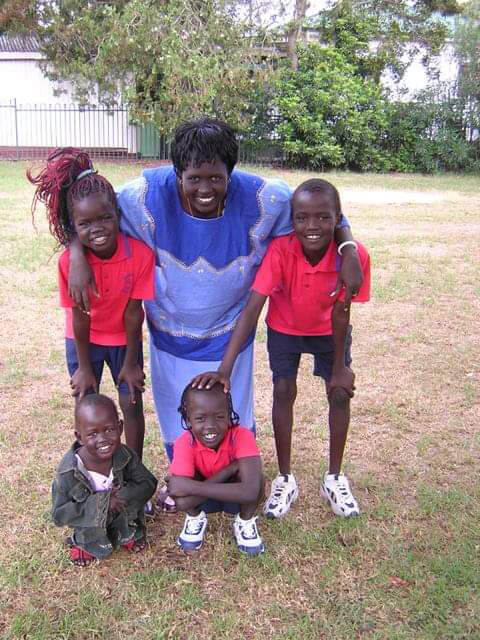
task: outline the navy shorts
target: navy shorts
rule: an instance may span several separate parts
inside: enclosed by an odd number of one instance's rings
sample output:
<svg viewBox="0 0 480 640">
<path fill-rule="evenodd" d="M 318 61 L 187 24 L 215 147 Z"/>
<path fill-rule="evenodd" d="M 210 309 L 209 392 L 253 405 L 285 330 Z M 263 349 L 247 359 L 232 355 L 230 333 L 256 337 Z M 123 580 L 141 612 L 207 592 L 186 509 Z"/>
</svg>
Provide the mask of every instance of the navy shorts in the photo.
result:
<svg viewBox="0 0 480 640">
<path fill-rule="evenodd" d="M 99 386 L 102 378 L 104 364 L 106 363 L 110 369 L 115 385 L 118 383 L 118 377 L 124 362 L 127 346 L 106 346 L 91 344 L 89 345 L 90 355 L 90 360 L 93 371 Z M 65 338 L 67 367 L 71 377 L 78 368 L 78 358 L 74 339 Z M 129 394 L 128 385 L 123 380 L 118 388 L 118 394 Z M 142 344 L 140 344 L 138 354 L 138 364 L 143 370 L 143 351 Z"/>
<path fill-rule="evenodd" d="M 280 333 L 267 326 L 267 346 L 273 381 L 280 378 L 296 379 L 301 356 L 304 353 L 312 354 L 314 358 L 314 368 L 313 375 L 322 377 L 327 382 L 331 379 L 334 356 L 333 336 L 329 335 L 323 336 L 300 336 Z M 350 367 L 351 361 L 352 328 L 349 324 L 346 337 L 345 354 L 345 364 Z"/>
</svg>

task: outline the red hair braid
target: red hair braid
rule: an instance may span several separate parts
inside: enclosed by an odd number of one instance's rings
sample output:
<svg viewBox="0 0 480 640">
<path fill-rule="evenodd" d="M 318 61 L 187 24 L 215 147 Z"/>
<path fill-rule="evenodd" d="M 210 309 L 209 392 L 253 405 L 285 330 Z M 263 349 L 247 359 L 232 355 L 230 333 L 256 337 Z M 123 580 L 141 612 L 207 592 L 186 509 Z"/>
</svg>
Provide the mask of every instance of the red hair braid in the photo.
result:
<svg viewBox="0 0 480 640">
<path fill-rule="evenodd" d="M 55 149 L 47 158 L 47 165 L 34 177 L 29 169 L 26 176 L 30 182 L 36 186 L 31 209 L 33 219 L 39 201 L 46 206 L 47 217 L 50 231 L 60 245 L 67 246 L 75 234 L 71 215 L 74 201 L 80 200 L 94 193 L 104 193 L 117 211 L 115 192 L 112 186 L 108 180 L 94 171 L 92 161 L 87 153 L 79 149 L 68 147 Z M 78 179 L 81 173 L 90 169 L 92 171 Z"/>
</svg>

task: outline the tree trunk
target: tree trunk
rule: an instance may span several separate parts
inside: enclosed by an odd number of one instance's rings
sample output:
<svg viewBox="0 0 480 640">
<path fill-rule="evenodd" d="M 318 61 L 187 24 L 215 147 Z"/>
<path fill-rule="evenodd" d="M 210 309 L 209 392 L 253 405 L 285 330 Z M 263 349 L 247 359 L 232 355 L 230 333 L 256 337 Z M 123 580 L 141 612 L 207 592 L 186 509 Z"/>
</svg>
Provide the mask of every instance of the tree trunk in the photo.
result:
<svg viewBox="0 0 480 640">
<path fill-rule="evenodd" d="M 296 71 L 298 67 L 297 43 L 309 4 L 308 0 L 296 0 L 295 5 L 294 17 L 288 28 L 287 35 L 287 50 L 293 69 Z"/>
</svg>

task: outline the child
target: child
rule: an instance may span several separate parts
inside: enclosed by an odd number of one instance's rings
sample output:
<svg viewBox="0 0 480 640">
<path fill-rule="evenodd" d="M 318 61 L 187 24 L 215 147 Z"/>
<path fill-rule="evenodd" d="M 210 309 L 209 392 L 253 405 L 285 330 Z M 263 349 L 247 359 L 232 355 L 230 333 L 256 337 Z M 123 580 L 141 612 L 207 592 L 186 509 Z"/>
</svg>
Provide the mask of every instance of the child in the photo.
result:
<svg viewBox="0 0 480 640">
<path fill-rule="evenodd" d="M 32 208 L 33 213 L 39 200 L 46 205 L 50 231 L 60 245 L 67 245 L 76 234 L 82 245 L 87 248 L 87 259 L 93 270 L 99 293 L 90 300 L 90 313 L 86 314 L 76 306 L 68 291 L 69 250 L 64 251 L 59 259 L 60 302 L 66 312 L 66 356 L 72 392 L 78 402 L 86 393 L 97 392 L 101 381 L 104 364 L 108 365 L 118 389 L 120 406 L 124 417 L 126 444 L 142 457 L 145 426 L 141 394 L 144 390 L 144 379 L 141 329 L 143 320 L 142 299 L 152 299 L 154 295 L 154 253 L 141 242 L 119 233 L 119 212 L 113 186 L 94 170 L 88 154 L 72 147 L 54 150 L 48 157 L 46 167 L 35 177 L 28 171 L 27 176 L 36 187 Z"/>
<path fill-rule="evenodd" d="M 232 527 L 239 550 L 250 555 L 257 555 L 264 552 L 264 545 L 257 529 L 255 511 L 263 495 L 262 463 L 253 432 L 239 425 L 239 417 L 233 409 L 230 393 L 224 394 L 222 384 L 215 384 L 206 389 L 195 389 L 188 385 L 183 392 L 179 409 L 183 427 L 188 432 L 178 437 L 174 444 L 173 460 L 170 466 L 167 482 L 169 495 L 175 498 L 178 509 L 187 512 L 183 528 L 177 540 L 178 545 L 185 551 L 196 551 L 202 546 L 207 523 L 206 511 L 224 510 L 237 513 Z"/>
<path fill-rule="evenodd" d="M 93 560 L 107 558 L 118 545 L 137 553 L 146 547 L 144 516 L 144 506 L 156 490 L 157 480 L 144 466 L 135 452 L 120 442 L 122 424 L 113 401 L 104 395 L 88 394 L 77 402 L 75 412 L 75 434 L 77 439 L 61 461 L 52 488 L 52 516 L 56 526 L 69 526 L 73 528 L 73 535 L 70 539 L 70 558 L 76 566 L 88 566 Z"/>
<path fill-rule="evenodd" d="M 327 181 L 312 178 L 298 186 L 292 197 L 292 211 L 293 233 L 273 240 L 259 268 L 247 304 L 240 317 L 218 371 L 197 376 L 191 383 L 194 388 L 208 388 L 214 383 L 221 382 L 227 391 L 230 387 L 230 375 L 237 356 L 257 322 L 265 301 L 270 298 L 266 321 L 268 334 L 267 344 L 274 385 L 272 417 L 280 473 L 273 481 L 270 495 L 264 506 L 264 514 L 275 519 L 285 515 L 298 496 L 298 487 L 291 470 L 291 442 L 293 422 L 293 408 L 297 392 L 296 379 L 301 353 L 314 354 L 314 374 L 325 379 L 329 408 L 330 446 L 329 470 L 324 476 L 321 492 L 337 516 L 348 517 L 358 515 L 359 509 L 346 477 L 340 472 L 349 424 L 351 398 L 354 394 L 354 375 L 350 367 L 351 327 L 349 323 L 350 307 L 344 300 L 344 293 L 335 291 L 340 259 L 333 238 L 335 227 L 341 216 L 340 198 L 336 188 Z M 358 302 L 368 302 L 370 286 L 370 262 L 366 249 L 350 240 L 357 248 L 365 279 L 354 299 Z M 345 242 L 337 248 L 340 254 Z"/>
</svg>

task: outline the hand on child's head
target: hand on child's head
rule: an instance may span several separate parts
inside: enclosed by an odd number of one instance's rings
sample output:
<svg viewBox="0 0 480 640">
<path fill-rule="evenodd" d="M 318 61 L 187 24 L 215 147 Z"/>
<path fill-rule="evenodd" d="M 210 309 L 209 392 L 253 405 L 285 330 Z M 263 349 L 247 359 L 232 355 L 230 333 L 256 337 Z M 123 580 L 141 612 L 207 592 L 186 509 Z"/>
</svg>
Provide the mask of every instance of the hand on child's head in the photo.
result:
<svg viewBox="0 0 480 640">
<path fill-rule="evenodd" d="M 225 393 L 229 392 L 231 387 L 230 378 L 219 372 L 215 371 L 216 372 L 205 372 L 196 376 L 191 380 L 190 384 L 192 388 L 204 389 L 211 389 L 217 382 L 223 385 L 224 394 Z"/>
</svg>

